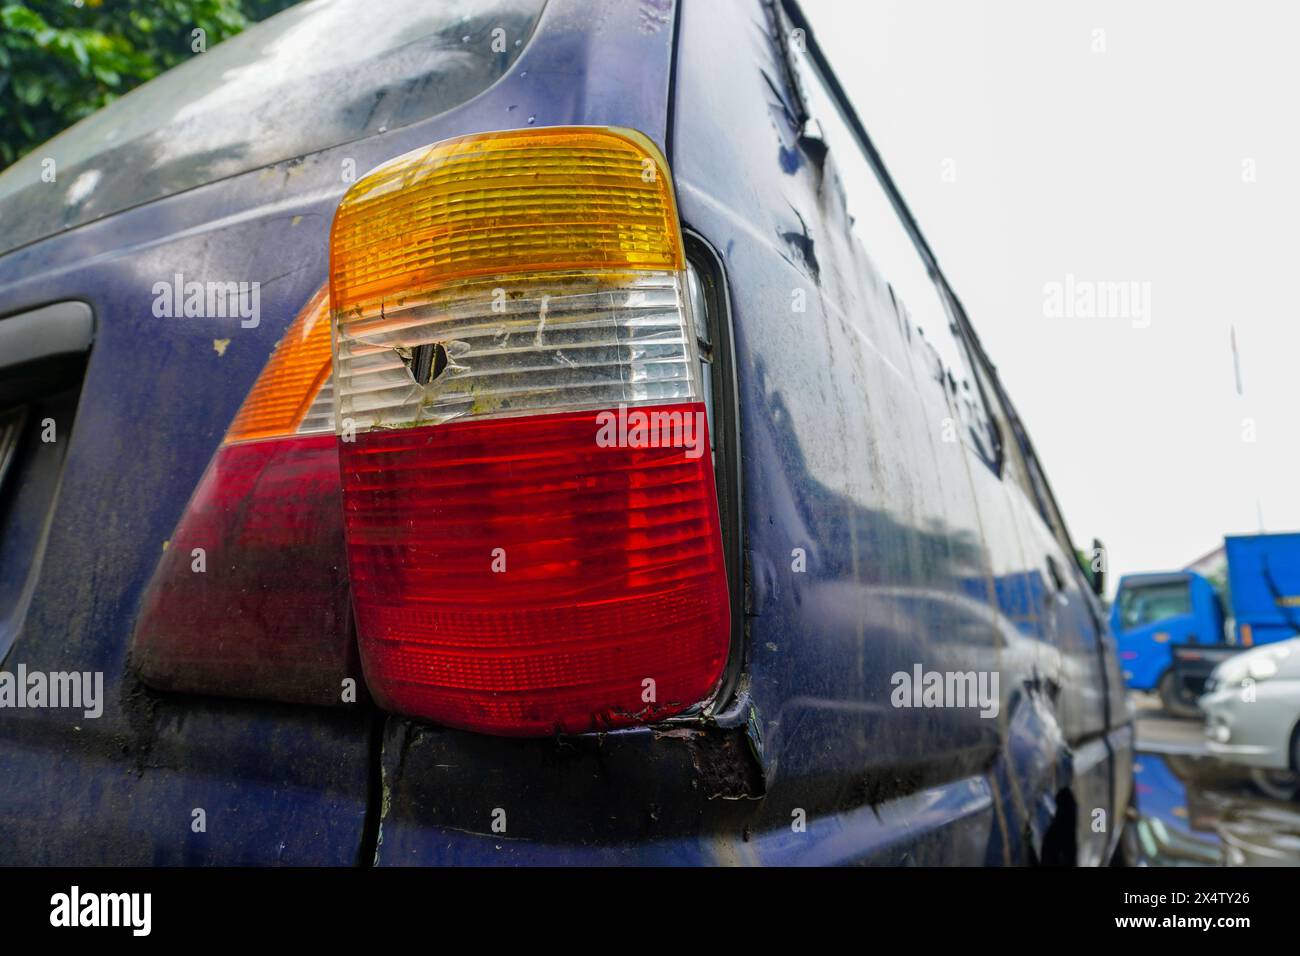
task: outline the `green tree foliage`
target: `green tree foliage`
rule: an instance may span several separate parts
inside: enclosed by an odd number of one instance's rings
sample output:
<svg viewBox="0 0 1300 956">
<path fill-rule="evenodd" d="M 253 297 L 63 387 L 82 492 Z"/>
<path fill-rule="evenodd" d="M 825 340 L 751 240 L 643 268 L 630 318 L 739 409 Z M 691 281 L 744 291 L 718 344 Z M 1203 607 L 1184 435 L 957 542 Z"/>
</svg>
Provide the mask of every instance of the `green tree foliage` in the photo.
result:
<svg viewBox="0 0 1300 956">
<path fill-rule="evenodd" d="M 23 0 L 0 0 L 0 168 L 6 165 L 124 93 L 195 54 L 200 44 L 208 49 L 247 26 L 292 4 L 292 0 Z"/>
</svg>

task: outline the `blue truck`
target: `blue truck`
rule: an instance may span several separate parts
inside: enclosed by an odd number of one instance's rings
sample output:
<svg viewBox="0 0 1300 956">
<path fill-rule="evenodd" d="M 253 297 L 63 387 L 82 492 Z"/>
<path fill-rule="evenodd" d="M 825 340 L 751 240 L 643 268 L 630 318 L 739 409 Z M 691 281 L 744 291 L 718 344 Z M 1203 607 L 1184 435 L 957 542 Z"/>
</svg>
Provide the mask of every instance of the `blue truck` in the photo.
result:
<svg viewBox="0 0 1300 956">
<path fill-rule="evenodd" d="M 1133 690 L 1156 691 L 1168 712 L 1189 716 L 1195 713 L 1195 703 L 1213 666 L 1240 650 L 1289 638 L 1300 632 L 1300 533 L 1225 536 L 1224 544 L 1227 573 L 1222 593 L 1204 576 L 1191 570 L 1134 574 L 1121 577 L 1111 613 L 1111 628 L 1117 640 L 1126 683 Z"/>
<path fill-rule="evenodd" d="M 0 665 L 25 683 L 51 673 L 103 680 L 92 702 L 0 709 L 0 863 L 175 864 L 1102 864 L 1117 856 L 1132 795 L 1134 733 L 1097 580 L 1086 577 L 1022 420 L 797 4 L 767 0 L 469 0 L 463 2 L 319 0 L 292 8 L 117 101 L 0 175 L 0 405 L 10 458 L 0 473 Z"/>
</svg>

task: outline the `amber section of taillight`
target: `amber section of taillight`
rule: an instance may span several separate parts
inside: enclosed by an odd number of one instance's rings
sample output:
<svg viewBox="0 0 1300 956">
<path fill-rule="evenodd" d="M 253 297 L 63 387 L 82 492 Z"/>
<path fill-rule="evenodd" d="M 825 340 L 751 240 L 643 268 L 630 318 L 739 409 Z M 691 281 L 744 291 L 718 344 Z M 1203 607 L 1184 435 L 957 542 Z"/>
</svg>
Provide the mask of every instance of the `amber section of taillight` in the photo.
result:
<svg viewBox="0 0 1300 956">
<path fill-rule="evenodd" d="M 323 288 L 313 296 L 291 325 L 249 394 L 226 435 L 226 443 L 254 441 L 296 433 L 331 371 L 331 353 L 328 288 Z"/>
</svg>

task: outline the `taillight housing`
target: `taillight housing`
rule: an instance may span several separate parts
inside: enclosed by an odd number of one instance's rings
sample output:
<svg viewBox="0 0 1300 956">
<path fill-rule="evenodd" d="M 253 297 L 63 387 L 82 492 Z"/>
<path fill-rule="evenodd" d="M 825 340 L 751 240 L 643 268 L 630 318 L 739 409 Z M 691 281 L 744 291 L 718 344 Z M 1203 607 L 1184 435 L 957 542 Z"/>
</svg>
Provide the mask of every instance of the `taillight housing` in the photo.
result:
<svg viewBox="0 0 1300 956">
<path fill-rule="evenodd" d="M 324 288 L 300 312 L 273 353 L 201 479 L 165 549 L 144 596 L 133 639 L 132 660 L 144 682 L 163 690 L 319 704 L 338 704 L 357 697 L 344 682 L 358 673 L 349 602 L 336 438 L 333 425 L 329 308 Z"/>
<path fill-rule="evenodd" d="M 330 273 L 334 362 L 333 393 L 349 568 L 360 655 L 370 693 L 388 709 L 458 728 L 516 736 L 599 730 L 663 719 L 705 703 L 718 688 L 730 645 L 730 608 L 704 397 L 680 228 L 666 162 L 651 141 L 629 129 L 570 127 L 487 133 L 445 141 L 397 158 L 354 184 L 340 205 L 331 232 Z"/>
</svg>

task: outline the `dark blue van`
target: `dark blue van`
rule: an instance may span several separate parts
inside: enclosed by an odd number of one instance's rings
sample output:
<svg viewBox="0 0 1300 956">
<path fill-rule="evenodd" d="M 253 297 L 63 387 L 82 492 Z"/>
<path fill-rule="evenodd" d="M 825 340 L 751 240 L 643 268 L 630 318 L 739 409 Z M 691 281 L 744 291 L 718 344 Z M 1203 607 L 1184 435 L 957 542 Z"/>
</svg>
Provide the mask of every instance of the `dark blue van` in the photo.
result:
<svg viewBox="0 0 1300 956">
<path fill-rule="evenodd" d="M 0 863 L 158 864 L 1103 864 L 1116 857 L 1132 796 L 1133 728 L 1099 587 L 1083 570 L 1030 440 L 962 308 L 795 3 L 758 0 L 399 0 L 314 0 L 286 11 L 134 92 L 25 157 L 0 177 L 0 684 Z"/>
</svg>

